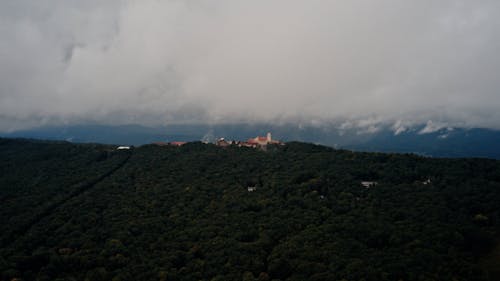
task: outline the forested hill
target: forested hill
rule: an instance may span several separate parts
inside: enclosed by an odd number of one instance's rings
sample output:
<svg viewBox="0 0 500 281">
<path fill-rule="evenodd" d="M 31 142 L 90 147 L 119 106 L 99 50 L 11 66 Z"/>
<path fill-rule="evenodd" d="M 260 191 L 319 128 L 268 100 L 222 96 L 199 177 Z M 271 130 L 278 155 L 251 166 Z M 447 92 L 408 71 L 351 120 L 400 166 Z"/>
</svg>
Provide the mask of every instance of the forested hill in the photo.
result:
<svg viewBox="0 0 500 281">
<path fill-rule="evenodd" d="M 358 153 L 301 143 L 288 143 L 283 146 L 270 146 L 267 150 L 233 147 L 223 148 L 200 143 L 189 143 L 181 147 L 147 145 L 127 150 L 116 150 L 116 146 L 5 139 L 0 140 L 0 280 L 306 280 L 500 280 L 500 161 L 484 159 L 436 159 L 400 154 Z M 374 182 L 366 188 L 361 182 Z"/>
</svg>

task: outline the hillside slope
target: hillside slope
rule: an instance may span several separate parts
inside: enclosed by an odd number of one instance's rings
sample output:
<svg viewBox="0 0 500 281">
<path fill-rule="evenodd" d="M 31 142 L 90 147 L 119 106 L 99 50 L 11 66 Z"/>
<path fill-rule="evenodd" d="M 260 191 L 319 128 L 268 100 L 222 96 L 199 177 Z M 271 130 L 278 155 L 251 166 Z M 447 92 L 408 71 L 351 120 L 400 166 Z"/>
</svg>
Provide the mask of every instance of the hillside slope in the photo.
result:
<svg viewBox="0 0 500 281">
<path fill-rule="evenodd" d="M 3 160 L 0 167 L 0 224 L 2 228 L 0 254 L 0 280 L 19 278 L 26 280 L 348 280 L 496 280 L 499 272 L 482 262 L 492 255 L 499 237 L 500 213 L 500 161 L 481 159 L 432 159 L 409 155 L 370 153 L 357 153 L 296 142 L 263 150 L 233 147 L 224 148 L 198 143 L 190 143 L 181 147 L 142 146 L 128 151 L 117 151 L 111 146 L 0 139 L 0 155 Z M 361 181 L 378 182 L 369 188 L 362 186 Z M 249 192 L 248 186 L 257 189 Z"/>
<path fill-rule="evenodd" d="M 162 141 L 197 141 L 204 140 L 214 142 L 216 138 L 223 137 L 227 139 L 244 140 L 254 137 L 259 134 L 263 135 L 267 132 L 273 132 L 273 138 L 285 141 L 295 141 L 308 142 L 357 151 L 403 153 L 413 153 L 421 155 L 436 157 L 476 157 L 500 159 L 500 131 L 496 130 L 477 128 L 443 128 L 426 131 L 427 126 L 423 124 L 414 126 L 396 134 L 391 126 L 377 125 L 373 131 L 357 128 L 341 128 L 337 125 L 332 124 L 319 127 L 303 125 L 287 124 L 278 125 L 258 124 L 225 124 L 214 125 L 200 124 L 147 127 L 136 125 L 108 126 L 104 125 L 73 125 L 57 127 L 43 127 L 7 133 L 0 132 L 0 137 L 18 137 L 43 139 L 66 140 L 74 142 L 82 142 L 137 145 L 142 145 Z"/>
</svg>

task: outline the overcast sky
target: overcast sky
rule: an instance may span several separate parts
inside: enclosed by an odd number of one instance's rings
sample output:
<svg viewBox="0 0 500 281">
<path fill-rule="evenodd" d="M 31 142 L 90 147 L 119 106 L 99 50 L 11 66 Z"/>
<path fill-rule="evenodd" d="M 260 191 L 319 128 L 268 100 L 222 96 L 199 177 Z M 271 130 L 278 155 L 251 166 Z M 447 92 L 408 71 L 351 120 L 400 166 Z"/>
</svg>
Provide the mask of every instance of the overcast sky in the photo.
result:
<svg viewBox="0 0 500 281">
<path fill-rule="evenodd" d="M 0 130 L 11 130 L 28 126 L 67 123 L 96 122 L 107 124 L 134 123 L 149 125 L 190 122 L 226 123 L 243 121 L 302 122 L 314 124 L 342 120 L 346 124 L 367 124 L 383 122 L 400 126 L 417 122 L 500 128 L 500 0 L 463 0 L 364 0 L 324 1 L 306 0 L 199 1 L 195 0 L 162 1 L 154 0 L 121 1 L 115 0 L 2 0 L 0 4 Z"/>
</svg>

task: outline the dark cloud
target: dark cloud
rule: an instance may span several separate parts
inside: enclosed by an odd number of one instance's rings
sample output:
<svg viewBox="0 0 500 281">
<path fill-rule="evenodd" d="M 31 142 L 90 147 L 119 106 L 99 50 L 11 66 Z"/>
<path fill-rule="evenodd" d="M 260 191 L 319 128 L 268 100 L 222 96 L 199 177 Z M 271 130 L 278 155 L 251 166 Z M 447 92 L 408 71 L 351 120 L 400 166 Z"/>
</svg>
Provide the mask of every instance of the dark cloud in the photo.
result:
<svg viewBox="0 0 500 281">
<path fill-rule="evenodd" d="M 500 1 L 423 0 L 413 1 L 382 0 L 378 1 L 300 1 L 296 0 L 258 1 L 151 1 L 28 1 L 20 0 L 0 2 L 0 129 L 4 130 L 44 123 L 71 122 L 132 123 L 155 124 L 193 122 L 223 123 L 245 121 L 297 122 L 315 125 L 327 122 L 338 122 L 339 127 L 358 127 L 367 132 L 376 131 L 379 123 L 392 124 L 396 133 L 416 123 L 438 124 L 500 128 L 500 96 L 497 91 L 500 83 L 496 76 L 500 69 L 500 60 L 497 54 L 500 43 Z"/>
</svg>

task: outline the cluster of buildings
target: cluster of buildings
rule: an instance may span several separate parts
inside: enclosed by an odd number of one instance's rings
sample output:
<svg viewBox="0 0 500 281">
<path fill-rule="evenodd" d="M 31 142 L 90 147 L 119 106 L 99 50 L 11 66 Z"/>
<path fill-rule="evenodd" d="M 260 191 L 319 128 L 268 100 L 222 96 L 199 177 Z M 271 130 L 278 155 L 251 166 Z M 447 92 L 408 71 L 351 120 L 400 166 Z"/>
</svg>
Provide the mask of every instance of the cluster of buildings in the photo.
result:
<svg viewBox="0 0 500 281">
<path fill-rule="evenodd" d="M 265 148 L 269 144 L 275 144 L 284 145 L 283 141 L 273 140 L 270 132 L 265 136 L 258 136 L 254 138 L 251 138 L 245 141 L 239 141 L 233 140 L 229 141 L 224 138 L 220 138 L 215 141 L 215 145 L 222 147 L 226 147 L 231 145 L 235 145 L 239 147 Z M 182 146 L 188 142 L 174 141 L 172 142 L 156 142 L 152 144 L 160 146 Z M 122 148 L 117 148 L 120 149 Z"/>
<path fill-rule="evenodd" d="M 215 144 L 218 146 L 224 147 L 232 145 L 236 145 L 240 147 L 253 147 L 251 148 L 263 147 L 267 146 L 269 144 L 277 144 L 281 145 L 285 144 L 277 140 L 273 140 L 270 132 L 268 132 L 266 136 L 258 136 L 254 138 L 251 138 L 246 141 L 228 141 L 223 138 L 219 138 L 216 142 Z"/>
</svg>

